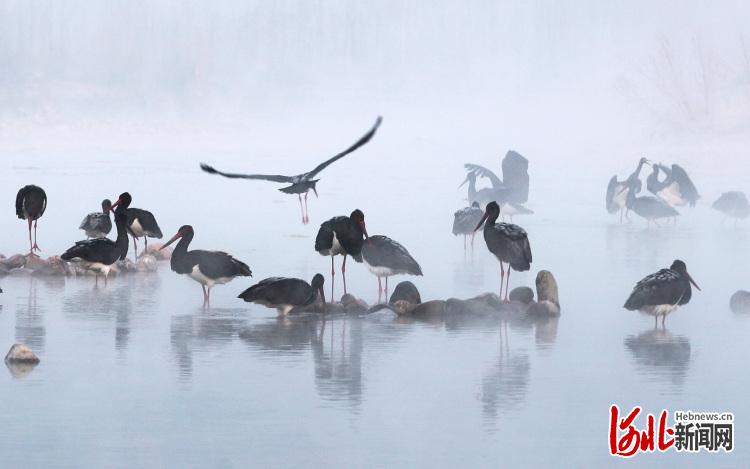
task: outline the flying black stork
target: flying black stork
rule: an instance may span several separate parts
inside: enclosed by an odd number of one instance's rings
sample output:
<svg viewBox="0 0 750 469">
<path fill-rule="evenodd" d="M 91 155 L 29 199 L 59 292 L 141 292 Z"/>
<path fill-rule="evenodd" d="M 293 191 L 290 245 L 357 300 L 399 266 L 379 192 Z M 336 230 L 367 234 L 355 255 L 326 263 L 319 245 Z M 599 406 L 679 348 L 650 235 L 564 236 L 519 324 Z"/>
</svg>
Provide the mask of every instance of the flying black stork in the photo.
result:
<svg viewBox="0 0 750 469">
<path fill-rule="evenodd" d="M 623 223 L 623 215 L 628 219 L 627 197 L 632 188 L 637 187 L 638 193 L 643 187 L 634 185 L 634 181 L 639 181 L 641 171 L 644 165 L 651 165 L 650 161 L 644 157 L 642 157 L 633 173 L 630 174 L 625 180 L 619 181 L 616 175 L 612 176 L 608 184 L 606 195 L 606 208 L 609 214 L 620 213 L 620 223 Z"/>
<path fill-rule="evenodd" d="M 417 262 L 410 254 L 404 246 L 392 239 L 388 237 L 380 235 L 369 236 L 364 242 L 361 251 L 362 257 L 368 268 L 378 279 L 378 302 L 381 296 L 384 291 L 387 298 L 388 292 L 388 280 L 389 276 L 405 274 L 421 276 L 422 272 L 421 268 Z M 385 289 L 382 289 L 381 277 L 385 277 Z"/>
<path fill-rule="evenodd" d="M 42 188 L 35 185 L 28 185 L 23 187 L 18 191 L 16 199 L 16 213 L 19 219 L 27 220 L 28 224 L 30 251 L 29 255 L 35 255 L 34 251 L 41 251 L 37 244 L 37 239 L 36 235 L 37 227 L 37 220 L 44 214 L 47 203 L 47 197 L 45 192 Z M 34 230 L 33 243 L 31 234 L 32 226 L 32 221 Z"/>
<path fill-rule="evenodd" d="M 684 169 L 679 164 L 673 164 L 671 168 L 664 165 L 658 164 L 653 166 L 653 170 L 647 179 L 647 189 L 671 206 L 676 207 L 688 205 L 693 208 L 700 196 L 694 184 Z M 665 178 L 661 181 L 659 178 L 660 171 L 665 174 Z"/>
<path fill-rule="evenodd" d="M 490 202 L 482 218 L 476 226 L 475 231 L 484 226 L 484 236 L 488 249 L 497 257 L 501 265 L 501 283 L 500 296 L 502 297 L 502 288 L 505 281 L 505 300 L 508 300 L 508 286 L 511 269 L 518 271 L 529 271 L 532 260 L 532 255 L 526 231 L 518 225 L 507 223 L 495 223 L 500 214 L 500 206 L 495 202 Z M 504 263 L 509 263 L 507 278 L 505 274 Z"/>
<path fill-rule="evenodd" d="M 112 224 L 109 213 L 112 205 L 111 201 L 108 199 L 104 199 L 101 205 L 102 211 L 89 213 L 82 221 L 79 227 L 79 229 L 83 230 L 88 238 L 103 238 L 112 230 Z"/>
<path fill-rule="evenodd" d="M 621 191 L 627 192 L 626 205 L 627 209 L 646 219 L 648 227 L 652 221 L 659 227 L 658 220 L 664 218 L 672 218 L 676 221 L 676 217 L 680 215 L 679 212 L 663 200 L 659 198 L 650 196 L 644 196 L 636 197 L 636 193 L 640 192 L 642 185 L 640 180 L 637 179 L 629 181 L 629 186 Z"/>
<path fill-rule="evenodd" d="M 126 223 L 128 231 L 133 238 L 135 261 L 138 261 L 137 244 L 137 238 L 143 237 L 145 244 L 144 253 L 147 253 L 147 239 L 150 237 L 159 239 L 163 237 L 162 232 L 153 214 L 149 211 L 143 209 L 130 207 L 126 210 L 127 219 Z M 124 193 L 129 204 L 132 198 L 128 192 Z"/>
<path fill-rule="evenodd" d="M 624 305 L 627 310 L 636 311 L 655 316 L 655 323 L 661 315 L 663 324 L 667 315 L 674 311 L 678 306 L 686 304 L 690 301 L 692 293 L 691 284 L 700 290 L 698 286 L 687 271 L 686 264 L 680 260 L 675 260 L 669 269 L 662 269 L 657 272 L 647 276 L 637 283 Z"/>
<path fill-rule="evenodd" d="M 747 218 L 750 214 L 750 204 L 744 192 L 738 191 L 730 191 L 724 193 L 712 204 L 712 208 L 735 220 Z"/>
<path fill-rule="evenodd" d="M 482 217 L 484 212 L 479 206 L 479 202 L 473 201 L 470 206 L 459 210 L 454 213 L 454 220 L 452 232 L 455 236 L 463 235 L 464 239 L 464 249 L 466 249 L 466 244 L 467 236 L 471 234 L 471 246 L 473 247 L 474 238 L 476 225 Z"/>
<path fill-rule="evenodd" d="M 344 151 L 337 154 L 320 164 L 308 172 L 293 176 L 256 174 L 248 174 L 228 173 L 220 171 L 204 163 L 200 164 L 201 169 L 206 172 L 212 174 L 217 174 L 229 178 L 235 178 L 265 180 L 281 183 L 287 183 L 292 185 L 280 189 L 280 191 L 289 194 L 297 194 L 299 200 L 303 224 L 309 223 L 309 216 L 307 208 L 307 199 L 309 190 L 313 191 L 317 198 L 316 184 L 320 179 L 314 179 L 317 174 L 334 162 L 353 152 L 362 146 L 368 143 L 375 134 L 382 121 L 382 117 L 378 116 L 374 125 L 369 131 L 356 142 Z M 303 209 L 302 194 L 304 194 L 304 207 Z"/>
<path fill-rule="evenodd" d="M 346 294 L 346 283 L 345 270 L 347 254 L 352 256 L 357 263 L 363 261 L 361 252 L 364 240 L 368 236 L 364 219 L 364 213 L 356 208 L 349 217 L 343 216 L 334 217 L 321 224 L 315 240 L 315 251 L 324 256 L 331 256 L 331 301 L 334 301 L 334 278 L 335 274 L 334 265 L 334 256 L 343 255 L 341 270 L 343 280 L 344 294 Z"/>
<path fill-rule="evenodd" d="M 99 274 L 104 276 L 105 286 L 107 285 L 108 275 L 113 264 L 119 260 L 125 259 L 128 249 L 128 235 L 126 227 L 126 212 L 130 201 L 126 193 L 123 193 L 115 204 L 110 206 L 109 211 L 116 205 L 115 216 L 115 224 L 117 232 L 117 237 L 115 241 L 101 237 L 79 241 L 60 256 L 63 260 L 81 263 L 84 268 L 95 272 L 97 286 Z"/>
<path fill-rule="evenodd" d="M 177 232 L 161 249 L 165 248 L 179 239 L 178 243 L 173 252 L 170 261 L 171 269 L 178 274 L 186 274 L 202 285 L 204 300 L 204 306 L 210 305 L 210 296 L 211 288 L 217 284 L 224 284 L 239 276 L 253 276 L 250 268 L 244 263 L 224 252 L 216 251 L 194 250 L 188 251 L 188 247 L 194 236 L 193 226 L 188 225 L 182 225 Z"/>
<path fill-rule="evenodd" d="M 325 297 L 323 287 L 325 278 L 319 273 L 314 276 L 309 284 L 304 280 L 296 278 L 273 277 L 262 280 L 244 291 L 238 297 L 247 302 L 251 302 L 271 308 L 277 308 L 279 315 L 283 316 L 296 307 L 311 305 L 319 300 L 325 305 Z"/>
</svg>

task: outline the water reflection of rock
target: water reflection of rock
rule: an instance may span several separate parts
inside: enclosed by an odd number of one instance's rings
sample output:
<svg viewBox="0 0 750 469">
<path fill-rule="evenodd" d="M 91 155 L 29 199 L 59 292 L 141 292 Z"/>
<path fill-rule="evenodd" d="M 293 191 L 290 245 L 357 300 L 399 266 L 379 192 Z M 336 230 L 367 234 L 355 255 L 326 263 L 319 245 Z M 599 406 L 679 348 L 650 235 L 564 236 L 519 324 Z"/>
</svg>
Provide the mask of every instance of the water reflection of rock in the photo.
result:
<svg viewBox="0 0 750 469">
<path fill-rule="evenodd" d="M 631 335 L 625 338 L 624 345 L 631 353 L 635 363 L 641 372 L 658 380 L 665 380 L 674 385 L 679 386 L 683 384 L 689 369 L 691 354 L 690 342 L 688 338 L 680 335 L 674 335 L 664 328 L 655 328 L 644 331 L 637 335 Z"/>
<path fill-rule="evenodd" d="M 25 303 L 21 303 L 16 306 L 15 339 L 17 343 L 24 343 L 37 352 L 43 352 L 45 344 L 46 330 L 44 323 L 45 308 L 37 303 L 38 290 L 40 282 L 37 278 L 29 277 L 28 297 Z"/>
<path fill-rule="evenodd" d="M 193 374 L 193 355 L 202 350 L 216 350 L 217 347 L 231 342 L 246 325 L 243 310 L 227 309 L 217 309 L 205 310 L 201 308 L 191 315 L 185 315 L 173 316 L 170 329 L 171 333 L 170 340 L 172 351 L 176 357 L 179 374 L 182 379 L 190 379 Z"/>
</svg>

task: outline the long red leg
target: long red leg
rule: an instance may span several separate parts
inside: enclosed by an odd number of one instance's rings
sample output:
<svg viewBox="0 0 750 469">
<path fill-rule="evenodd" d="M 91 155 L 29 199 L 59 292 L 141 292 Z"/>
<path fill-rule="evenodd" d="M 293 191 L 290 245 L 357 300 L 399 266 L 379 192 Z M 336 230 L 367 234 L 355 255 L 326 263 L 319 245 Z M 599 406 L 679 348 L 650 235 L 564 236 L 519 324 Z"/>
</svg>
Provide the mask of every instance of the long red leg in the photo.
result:
<svg viewBox="0 0 750 469">
<path fill-rule="evenodd" d="M 32 228 L 32 219 L 30 218 L 28 218 L 28 226 L 29 236 L 30 254 L 33 254 L 33 247 L 31 230 Z"/>
<path fill-rule="evenodd" d="M 334 279 L 335 275 L 334 261 L 334 257 L 332 254 L 331 259 L 331 301 L 335 303 L 334 289 L 335 283 Z"/>
<path fill-rule="evenodd" d="M 137 262 L 137 257 L 138 259 L 137 252 L 137 239 L 134 234 L 133 236 L 134 254 L 135 258 L 135 262 Z"/>
<path fill-rule="evenodd" d="M 501 260 L 501 280 L 500 297 L 502 300 L 502 293 L 505 275 L 504 265 L 503 264 Z"/>
<path fill-rule="evenodd" d="M 346 282 L 346 278 L 345 274 L 346 270 L 346 264 L 347 256 L 345 253 L 344 256 L 341 269 L 342 274 L 344 291 L 344 295 L 348 294 L 347 293 Z"/>
<path fill-rule="evenodd" d="M 473 250 L 474 244 L 475 232 L 473 232 L 471 236 L 471 246 Z"/>
<path fill-rule="evenodd" d="M 509 264 L 508 271 L 506 281 L 506 289 L 505 300 L 508 301 L 509 287 L 509 280 L 511 272 L 511 268 Z"/>
<path fill-rule="evenodd" d="M 41 251 L 37 244 L 37 220 L 35 220 L 34 223 L 34 241 L 32 249 L 39 251 Z"/>
<path fill-rule="evenodd" d="M 203 304 L 205 305 L 207 301 L 207 295 L 205 285 L 201 284 L 203 295 Z"/>
</svg>

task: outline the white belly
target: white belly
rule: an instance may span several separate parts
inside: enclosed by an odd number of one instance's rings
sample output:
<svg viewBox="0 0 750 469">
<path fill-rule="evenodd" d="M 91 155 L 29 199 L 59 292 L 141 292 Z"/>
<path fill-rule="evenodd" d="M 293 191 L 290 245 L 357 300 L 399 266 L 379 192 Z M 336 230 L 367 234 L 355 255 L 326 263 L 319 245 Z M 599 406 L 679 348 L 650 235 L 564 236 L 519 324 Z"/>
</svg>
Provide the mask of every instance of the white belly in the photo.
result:
<svg viewBox="0 0 750 469">
<path fill-rule="evenodd" d="M 334 255 L 344 254 L 345 250 L 344 249 L 337 238 L 335 231 L 333 234 L 332 246 L 329 252 L 329 254 L 333 256 Z"/>
<path fill-rule="evenodd" d="M 621 208 L 625 206 L 628 193 L 630 189 L 623 190 L 624 185 L 618 185 L 615 190 L 615 194 L 613 199 L 613 203 L 616 207 Z"/>
<path fill-rule="evenodd" d="M 133 234 L 137 237 L 143 237 L 144 235 L 143 229 L 137 218 L 136 218 L 130 226 L 130 229 Z"/>
<path fill-rule="evenodd" d="M 372 266 L 369 264 L 367 264 L 368 269 L 375 275 L 379 277 L 385 277 L 394 275 L 394 272 L 390 268 L 381 266 Z"/>
<path fill-rule="evenodd" d="M 668 186 L 660 191 L 656 194 L 663 200 L 672 206 L 682 206 L 686 204 L 687 200 L 683 198 L 678 185 L 676 182 L 674 182 Z"/>
<path fill-rule="evenodd" d="M 214 279 L 208 277 L 201 272 L 199 266 L 195 265 L 192 270 L 189 276 L 196 281 L 206 286 L 210 289 L 216 284 L 225 284 L 232 280 L 232 277 L 221 277 Z"/>
<path fill-rule="evenodd" d="M 678 305 L 671 305 L 668 304 L 664 305 L 651 305 L 645 306 L 639 310 L 646 314 L 656 316 L 664 316 L 668 315 L 676 309 L 678 308 Z"/>
<path fill-rule="evenodd" d="M 95 273 L 104 275 L 106 277 L 109 273 L 112 265 L 107 265 L 102 263 L 96 262 L 90 262 L 84 261 L 79 258 L 75 258 L 72 260 L 79 262 L 81 266 L 88 270 L 95 272 Z"/>
</svg>

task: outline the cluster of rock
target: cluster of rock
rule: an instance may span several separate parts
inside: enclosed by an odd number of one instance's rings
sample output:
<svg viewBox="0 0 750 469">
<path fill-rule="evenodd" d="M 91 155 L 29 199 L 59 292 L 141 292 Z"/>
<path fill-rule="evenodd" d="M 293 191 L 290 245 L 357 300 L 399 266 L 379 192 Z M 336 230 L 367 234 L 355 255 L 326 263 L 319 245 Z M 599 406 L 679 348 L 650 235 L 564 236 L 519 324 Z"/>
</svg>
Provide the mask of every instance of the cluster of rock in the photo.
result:
<svg viewBox="0 0 750 469">
<path fill-rule="evenodd" d="M 57 276 L 94 276 L 94 272 L 84 268 L 81 264 L 62 260 L 60 256 L 51 256 L 45 259 L 38 256 L 16 254 L 9 257 L 0 254 L 0 276 L 8 275 Z M 146 254 L 140 255 L 137 263 L 128 258 L 121 260 L 114 264 L 110 272 L 110 276 L 116 275 L 120 273 L 145 272 L 151 272 L 156 271 L 159 261 L 171 259 L 171 248 L 160 250 L 161 244 L 150 245 Z"/>
</svg>

